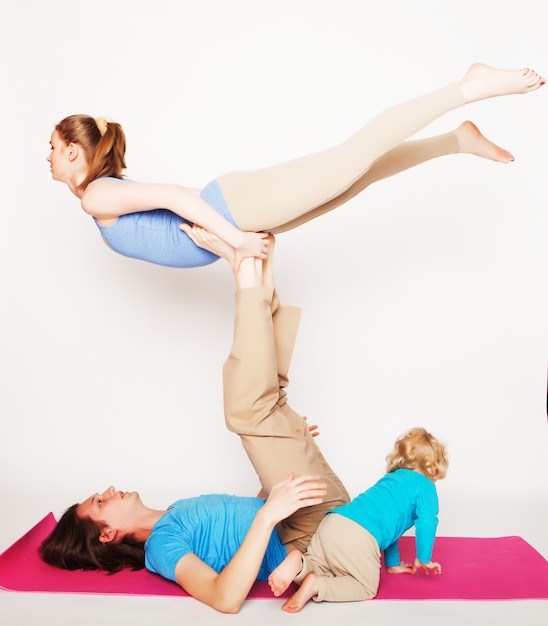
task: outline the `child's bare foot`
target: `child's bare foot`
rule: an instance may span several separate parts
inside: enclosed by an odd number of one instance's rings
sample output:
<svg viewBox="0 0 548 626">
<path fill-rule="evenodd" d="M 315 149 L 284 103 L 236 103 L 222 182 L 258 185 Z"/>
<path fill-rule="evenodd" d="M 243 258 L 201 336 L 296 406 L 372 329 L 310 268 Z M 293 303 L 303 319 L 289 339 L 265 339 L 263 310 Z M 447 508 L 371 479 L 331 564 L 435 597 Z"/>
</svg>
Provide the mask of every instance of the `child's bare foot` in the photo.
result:
<svg viewBox="0 0 548 626">
<path fill-rule="evenodd" d="M 190 225 L 186 223 L 182 223 L 179 228 L 186 233 L 193 242 L 198 246 L 213 253 L 226 260 L 232 265 L 234 263 L 235 253 L 234 249 L 225 241 L 219 238 L 215 235 L 204 229 L 195 225 Z"/>
<path fill-rule="evenodd" d="M 545 84 L 545 80 L 538 74 L 532 70 L 527 68 L 518 70 L 500 70 L 481 63 L 474 63 L 468 70 L 463 78 L 458 84 L 467 103 L 476 101 L 496 96 L 527 93 L 536 89 Z"/>
<path fill-rule="evenodd" d="M 275 568 L 268 578 L 269 585 L 274 596 L 278 597 L 283 594 L 302 569 L 302 554 L 297 550 L 292 550 L 282 562 L 279 566 Z"/>
<path fill-rule="evenodd" d="M 275 239 L 273 235 L 269 234 L 267 239 L 268 243 L 267 256 L 265 260 L 263 260 L 263 279 L 264 285 L 270 287 L 274 288 L 273 259 L 274 250 L 275 246 Z"/>
<path fill-rule="evenodd" d="M 507 163 L 515 160 L 511 153 L 495 144 L 482 135 L 478 128 L 470 121 L 465 121 L 455 130 L 459 146 L 459 152 L 471 154 L 498 162 Z"/>
<path fill-rule="evenodd" d="M 318 591 L 318 585 L 317 576 L 310 572 L 305 578 L 299 588 L 282 606 L 282 610 L 289 613 L 295 613 L 301 610 L 306 603 L 313 597 L 317 595 Z"/>
</svg>

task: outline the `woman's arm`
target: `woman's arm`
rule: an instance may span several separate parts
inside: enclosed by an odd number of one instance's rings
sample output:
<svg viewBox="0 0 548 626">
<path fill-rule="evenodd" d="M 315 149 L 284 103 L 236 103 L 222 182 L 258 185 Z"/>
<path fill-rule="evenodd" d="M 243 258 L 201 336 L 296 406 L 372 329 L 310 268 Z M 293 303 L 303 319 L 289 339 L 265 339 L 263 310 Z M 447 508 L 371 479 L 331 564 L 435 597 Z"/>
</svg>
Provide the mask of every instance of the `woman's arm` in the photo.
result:
<svg viewBox="0 0 548 626">
<path fill-rule="evenodd" d="M 159 208 L 165 208 L 194 224 L 199 225 L 225 241 L 235 250 L 239 263 L 241 259 L 250 256 L 266 259 L 267 233 L 241 232 L 199 196 L 199 190 L 172 184 L 165 184 L 129 182 L 119 183 L 106 180 L 99 180 L 89 184 L 81 198 L 82 207 L 84 211 L 98 220 L 115 218 L 125 214 L 153 210 Z"/>
<path fill-rule="evenodd" d="M 303 476 L 296 479 L 292 477 L 274 486 L 265 504 L 258 512 L 246 535 L 245 539 L 226 567 L 219 574 L 193 553 L 185 554 L 178 563 L 175 571 L 177 581 L 189 594 L 221 612 L 230 613 L 237 613 L 245 600 L 258 574 L 272 533 L 277 523 L 302 507 L 320 504 L 326 492 L 325 484 L 320 482 L 318 476 Z"/>
</svg>

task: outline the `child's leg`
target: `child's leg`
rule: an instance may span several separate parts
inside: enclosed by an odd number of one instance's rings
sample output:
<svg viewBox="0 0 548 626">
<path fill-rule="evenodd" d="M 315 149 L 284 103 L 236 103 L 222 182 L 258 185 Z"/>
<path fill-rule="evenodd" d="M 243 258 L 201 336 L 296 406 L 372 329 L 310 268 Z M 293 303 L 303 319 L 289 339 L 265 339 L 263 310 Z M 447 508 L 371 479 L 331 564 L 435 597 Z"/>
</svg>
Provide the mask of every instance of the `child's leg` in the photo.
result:
<svg viewBox="0 0 548 626">
<path fill-rule="evenodd" d="M 303 556 L 303 567 L 294 580 L 303 587 L 288 602 L 284 609 L 293 612 L 310 598 L 316 601 L 358 601 L 372 598 L 376 595 L 380 579 L 380 550 L 374 537 L 359 524 L 337 513 L 331 513 L 325 517 L 312 538 L 307 551 Z M 276 570 L 271 575 L 274 581 L 277 575 Z M 277 580 L 279 590 L 282 586 L 281 580 Z M 314 588 L 315 594 L 309 595 Z"/>
<path fill-rule="evenodd" d="M 271 573 L 268 578 L 268 582 L 274 596 L 278 597 L 283 594 L 300 573 L 303 567 L 303 556 L 301 552 L 295 549 L 290 551 L 282 562 Z"/>
<path fill-rule="evenodd" d="M 289 613 L 295 613 L 301 610 L 307 602 L 317 596 L 319 581 L 317 574 L 309 573 L 304 579 L 298 589 L 282 606 L 282 610 Z"/>
</svg>

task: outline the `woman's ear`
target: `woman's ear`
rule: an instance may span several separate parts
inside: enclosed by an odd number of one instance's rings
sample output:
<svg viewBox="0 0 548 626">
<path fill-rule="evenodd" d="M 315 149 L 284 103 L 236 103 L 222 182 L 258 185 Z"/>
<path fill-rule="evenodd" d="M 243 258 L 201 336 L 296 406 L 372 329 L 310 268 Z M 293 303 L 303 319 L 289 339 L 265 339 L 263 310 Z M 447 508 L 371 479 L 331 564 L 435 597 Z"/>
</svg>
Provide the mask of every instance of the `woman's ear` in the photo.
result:
<svg viewBox="0 0 548 626">
<path fill-rule="evenodd" d="M 109 527 L 104 527 L 101 531 L 100 538 L 99 536 L 99 541 L 102 543 L 110 543 L 114 541 L 117 535 L 117 531 L 116 530 Z"/>
<path fill-rule="evenodd" d="M 66 154 L 69 161 L 73 161 L 77 159 L 79 155 L 80 147 L 78 144 L 71 142 L 66 147 Z"/>
</svg>

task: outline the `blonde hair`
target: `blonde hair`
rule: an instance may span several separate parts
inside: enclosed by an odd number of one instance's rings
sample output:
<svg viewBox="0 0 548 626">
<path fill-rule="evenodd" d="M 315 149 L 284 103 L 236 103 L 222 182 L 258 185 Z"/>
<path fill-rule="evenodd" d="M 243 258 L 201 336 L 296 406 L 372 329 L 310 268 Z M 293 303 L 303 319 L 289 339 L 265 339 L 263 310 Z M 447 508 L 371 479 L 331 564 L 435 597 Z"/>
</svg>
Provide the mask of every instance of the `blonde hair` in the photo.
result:
<svg viewBox="0 0 548 626">
<path fill-rule="evenodd" d="M 413 428 L 396 440 L 393 451 L 386 457 L 387 463 L 387 473 L 400 469 L 409 469 L 418 471 L 432 480 L 443 479 L 446 475 L 448 466 L 447 449 L 437 439 L 423 428 Z"/>
<path fill-rule="evenodd" d="M 66 117 L 54 127 L 60 137 L 66 144 L 73 143 L 80 145 L 84 152 L 88 165 L 88 173 L 78 188 L 84 190 L 90 183 L 98 178 L 107 177 L 122 178 L 122 172 L 126 167 L 125 161 L 126 141 L 125 134 L 120 124 L 101 118 L 96 119 L 90 116 L 77 114 Z"/>
</svg>

